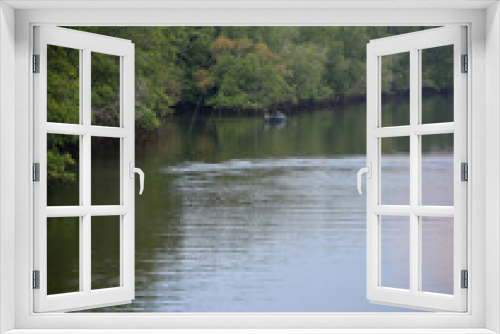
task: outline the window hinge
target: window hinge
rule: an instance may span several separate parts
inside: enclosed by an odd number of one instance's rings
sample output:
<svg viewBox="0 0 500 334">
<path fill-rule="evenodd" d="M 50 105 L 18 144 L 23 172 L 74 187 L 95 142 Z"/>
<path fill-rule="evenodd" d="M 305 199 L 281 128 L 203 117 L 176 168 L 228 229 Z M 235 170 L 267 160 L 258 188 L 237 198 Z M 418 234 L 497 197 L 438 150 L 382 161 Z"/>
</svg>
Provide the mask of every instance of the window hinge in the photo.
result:
<svg viewBox="0 0 500 334">
<path fill-rule="evenodd" d="M 466 163 L 461 163 L 461 181 L 468 181 L 468 164 Z"/>
<path fill-rule="evenodd" d="M 33 273 L 33 278 L 32 276 L 33 282 L 33 289 L 39 289 L 40 287 L 40 271 L 38 270 L 34 270 Z"/>
<path fill-rule="evenodd" d="M 33 166 L 33 181 L 38 182 L 40 181 L 40 164 L 38 163 L 34 163 Z"/>
<path fill-rule="evenodd" d="M 461 270 L 461 288 L 463 289 L 467 289 L 468 287 L 468 271 L 466 270 Z"/>
<path fill-rule="evenodd" d="M 466 55 L 461 55 L 461 73 L 468 73 L 468 56 Z"/>
<path fill-rule="evenodd" d="M 34 55 L 33 56 L 33 73 L 40 73 L 40 55 L 36 54 Z"/>
</svg>

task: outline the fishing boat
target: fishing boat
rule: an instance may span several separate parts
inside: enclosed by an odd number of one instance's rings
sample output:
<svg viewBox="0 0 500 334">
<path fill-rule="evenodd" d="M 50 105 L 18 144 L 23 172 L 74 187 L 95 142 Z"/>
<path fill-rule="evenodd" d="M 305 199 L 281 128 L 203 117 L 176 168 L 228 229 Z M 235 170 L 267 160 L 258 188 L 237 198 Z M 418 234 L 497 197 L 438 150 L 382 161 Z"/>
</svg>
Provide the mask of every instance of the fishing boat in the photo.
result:
<svg viewBox="0 0 500 334">
<path fill-rule="evenodd" d="M 264 120 L 266 124 L 283 124 L 286 120 L 286 116 L 280 111 L 276 111 L 270 114 L 266 113 L 264 116 Z"/>
</svg>

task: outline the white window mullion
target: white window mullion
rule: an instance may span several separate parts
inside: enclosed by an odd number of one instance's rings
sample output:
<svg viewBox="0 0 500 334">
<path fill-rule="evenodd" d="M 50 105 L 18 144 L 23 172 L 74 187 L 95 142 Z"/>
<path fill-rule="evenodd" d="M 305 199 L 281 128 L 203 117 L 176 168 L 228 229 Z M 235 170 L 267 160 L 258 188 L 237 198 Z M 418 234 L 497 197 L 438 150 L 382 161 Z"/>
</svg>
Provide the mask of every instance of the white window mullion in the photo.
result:
<svg viewBox="0 0 500 334">
<path fill-rule="evenodd" d="M 85 241 L 84 238 L 85 231 L 84 230 L 84 216 L 79 216 L 79 290 L 83 292 L 85 279 L 84 274 L 84 270 L 86 263 L 83 255 Z M 84 52 L 80 48 L 79 55 L 79 125 L 83 124 L 84 116 L 84 86 L 85 80 L 84 75 Z M 82 208 L 84 204 L 84 178 L 82 162 L 84 161 L 84 148 L 83 137 L 80 133 L 79 138 L 79 204 Z M 47 123 L 47 131 L 50 131 L 50 123 Z M 47 215 L 49 215 L 49 208 L 47 208 Z"/>
<path fill-rule="evenodd" d="M 76 124 L 70 124 L 58 123 L 46 122 L 46 129 L 48 133 L 68 135 L 77 135 L 81 136 L 85 135 L 89 133 L 93 136 L 112 138 L 122 138 L 128 136 L 130 133 L 130 131 L 122 128 L 108 127 L 104 126 L 88 125 L 88 126 Z M 84 110 L 81 107 L 80 110 Z"/>
<path fill-rule="evenodd" d="M 86 78 L 84 78 L 85 74 L 84 67 L 84 52 L 80 48 L 79 53 L 79 123 L 77 126 L 83 125 L 84 117 L 84 85 Z M 83 191 L 84 187 L 84 179 L 82 171 L 82 164 L 80 163 L 84 161 L 84 149 L 83 138 L 82 133 L 66 133 L 69 134 L 79 135 L 79 198 L 79 205 L 83 207 L 83 203 L 84 193 Z M 58 133 L 51 130 L 51 124 L 58 125 L 58 123 L 54 123 L 46 122 L 47 132 L 54 133 Z M 82 226 L 83 222 L 80 218 L 80 240 L 82 240 L 82 235 L 83 231 Z M 80 261 L 80 277 L 82 274 L 82 264 Z M 80 286 L 82 286 L 82 279 L 80 279 Z M 80 244 L 80 252 L 82 245 L 82 241 Z"/>
<path fill-rule="evenodd" d="M 91 135 L 88 130 L 91 125 L 91 53 L 89 49 L 83 49 L 83 60 L 82 67 L 83 71 L 81 87 L 82 87 L 83 95 L 81 98 L 83 105 L 81 112 L 82 116 L 82 129 L 84 129 L 82 137 L 83 147 L 81 151 L 83 152 L 83 163 L 81 163 L 82 167 L 83 183 L 82 187 L 83 195 L 83 206 L 87 207 L 91 207 Z"/>
<path fill-rule="evenodd" d="M 419 216 L 438 217 L 453 217 L 455 212 L 455 208 L 451 206 L 414 206 L 412 207 L 408 205 L 377 205 L 379 206 L 374 206 L 372 212 L 379 215 L 409 216 L 411 214 L 415 214 Z"/>
<path fill-rule="evenodd" d="M 83 291 L 90 294 L 91 288 L 91 216 L 89 210 L 83 217 L 83 225 L 82 246 L 80 250 L 80 254 L 83 264 L 83 281 L 82 283 Z M 81 67 L 83 68 L 83 78 L 82 86 L 83 94 L 82 124 L 85 129 L 89 128 L 91 124 L 91 55 L 90 49 L 83 49 L 83 62 Z M 83 180 L 82 182 L 83 202 L 83 207 L 90 209 L 91 205 L 91 135 L 89 131 L 85 131 L 85 133 L 82 137 L 83 147 L 83 160 L 81 160 Z"/>
<path fill-rule="evenodd" d="M 100 206 L 87 207 L 81 206 L 65 206 L 61 207 L 53 206 L 46 208 L 46 214 L 48 218 L 55 217 L 74 217 L 78 216 L 83 217 L 89 213 L 93 216 L 110 216 L 123 215 L 129 212 L 129 209 L 122 205 L 104 205 Z"/>
<path fill-rule="evenodd" d="M 135 78 L 134 65 L 135 61 L 134 46 L 132 43 L 131 48 L 132 51 L 121 57 L 121 79 L 122 83 L 121 88 L 121 123 L 125 131 L 128 131 L 128 135 L 121 140 L 122 177 L 121 181 L 122 193 L 122 205 L 127 209 L 127 214 L 121 216 L 121 253 L 120 263 L 121 273 L 121 285 L 127 292 L 130 299 L 134 298 L 135 271 L 134 267 L 135 249 L 135 181 L 131 176 L 130 168 L 134 167 L 135 157 L 135 114 L 134 110 L 135 102 L 135 96 L 134 92 Z"/>
<path fill-rule="evenodd" d="M 410 215 L 410 290 L 413 294 L 418 291 L 419 261 L 419 218 L 413 211 Z M 418 125 L 419 103 L 419 76 L 418 74 L 420 70 L 418 50 L 413 48 L 410 52 L 410 127 L 414 128 Z M 418 146 L 419 137 L 413 131 L 410 135 L 410 207 L 414 207 L 418 205 L 419 187 L 419 172 L 418 163 L 419 161 Z"/>
<path fill-rule="evenodd" d="M 412 133 L 420 135 L 437 134 L 445 134 L 454 132 L 454 122 L 445 122 L 447 123 L 424 124 L 420 124 L 412 126 L 398 126 L 378 128 L 374 130 L 374 135 L 381 138 L 408 136 Z"/>
<path fill-rule="evenodd" d="M 422 50 L 417 50 L 417 58 L 418 72 L 416 75 L 418 81 L 417 106 L 416 125 L 413 129 L 423 128 L 422 123 Z M 427 132 L 423 131 L 414 132 L 417 137 L 417 148 L 416 152 L 418 160 L 416 167 L 418 171 L 418 178 L 419 180 L 418 184 L 417 207 L 412 207 L 413 210 L 420 207 L 422 203 L 422 182 L 419 181 L 422 179 L 422 134 Z M 423 240 L 422 233 L 422 216 L 415 210 L 412 212 L 419 217 L 417 218 L 418 228 L 417 233 L 418 237 L 417 241 L 418 245 L 418 292 L 422 290 L 422 284 L 423 280 L 422 275 L 422 257 L 423 259 L 422 244 Z M 453 123 L 444 124 L 447 125 L 453 129 Z M 429 124 L 432 126 L 437 124 Z M 444 127 L 440 127 L 442 130 Z"/>
<path fill-rule="evenodd" d="M 39 30 L 35 30 L 34 47 L 34 53 L 40 56 L 39 74 L 33 77 L 34 87 L 34 105 L 38 107 L 34 109 L 34 162 L 40 164 L 40 181 L 33 184 L 33 190 L 35 195 L 33 200 L 34 204 L 33 221 L 34 233 L 38 238 L 38 242 L 34 246 L 34 270 L 40 270 L 40 289 L 35 290 L 35 307 L 39 307 L 41 303 L 41 296 L 47 296 L 47 218 L 46 214 L 47 200 L 47 138 L 46 126 L 47 114 L 47 49 L 45 46 L 45 39 Z"/>
<path fill-rule="evenodd" d="M 395 137 L 404 136 L 408 136 L 411 132 L 412 130 L 410 126 L 395 126 L 391 127 L 387 127 L 374 129 L 373 134 L 377 137 L 382 138 Z"/>
<path fill-rule="evenodd" d="M 82 233 L 81 237 L 82 243 L 80 250 L 80 255 L 83 269 L 81 275 L 83 279 L 82 286 L 82 291 L 86 293 L 90 293 L 91 289 L 91 227 L 90 214 L 86 214 L 82 219 L 83 223 Z"/>
<path fill-rule="evenodd" d="M 418 206 L 416 207 L 412 207 L 411 209 L 413 213 L 421 217 L 453 217 L 455 212 L 455 208 L 452 206 Z"/>
<path fill-rule="evenodd" d="M 371 52 L 370 45 L 368 43 L 367 52 L 367 156 L 367 161 L 372 163 L 372 177 L 367 179 L 366 195 L 367 215 L 367 291 L 368 299 L 374 299 L 372 292 L 379 286 L 380 280 L 380 224 L 379 215 L 374 212 L 375 207 L 379 206 L 380 191 L 379 187 L 380 181 L 380 169 L 379 165 L 380 153 L 379 145 L 380 139 L 376 137 L 374 133 L 380 123 L 380 117 L 378 111 L 380 107 L 380 58 Z"/>
<path fill-rule="evenodd" d="M 125 238 L 125 227 L 126 220 L 122 214 L 119 219 L 120 221 L 120 231 L 119 229 L 120 237 L 120 259 L 119 257 L 120 265 L 119 264 L 120 272 L 120 286 L 125 286 L 126 281 L 125 277 L 126 275 L 125 266 L 126 260 L 124 252 L 126 250 L 124 238 Z M 126 160 L 126 152 L 124 152 L 125 143 L 125 139 L 121 138 L 120 141 L 120 176 L 120 205 L 124 205 L 125 197 L 124 199 L 125 187 L 125 178 L 130 176 L 124 174 L 126 169 L 130 168 L 129 164 Z M 124 57 L 120 57 L 120 101 L 119 105 L 120 111 L 120 118 L 119 120 L 120 128 L 124 128 L 124 110 L 123 110 L 125 103 L 123 99 L 125 95 L 124 88 L 124 72 L 125 68 L 124 63 Z"/>
<path fill-rule="evenodd" d="M 88 131 L 90 132 L 92 136 L 102 137 L 113 138 L 123 138 L 129 135 L 130 135 L 130 131 L 126 129 L 110 127 L 100 126 L 99 126 L 94 125 L 89 127 Z"/>
<path fill-rule="evenodd" d="M 408 205 L 378 205 L 373 208 L 373 213 L 380 215 L 386 215 L 405 216 L 409 216 L 411 212 L 411 207 Z"/>
<path fill-rule="evenodd" d="M 467 75 L 461 73 L 461 61 L 455 61 L 454 66 L 454 72 L 459 74 L 454 76 L 454 121 L 455 125 L 454 144 L 454 203 L 455 207 L 454 226 L 454 252 L 460 254 L 460 256 L 455 256 L 454 265 L 454 292 L 455 296 L 460 296 L 462 301 L 462 307 L 465 308 L 466 304 L 467 289 L 462 289 L 459 278 L 462 270 L 468 269 L 467 258 L 467 224 L 467 182 L 461 182 L 461 162 L 468 163 L 467 148 L 467 118 L 465 117 L 467 108 Z M 454 45 L 454 55 L 455 59 L 460 59 L 462 54 L 467 54 L 466 36 L 467 32 L 466 28 L 462 27 Z M 471 72 L 471 66 L 472 62 L 469 61 L 469 67 L 468 71 Z M 474 273 L 469 272 L 469 281 Z M 471 175 L 469 165 L 469 175 Z"/>
<path fill-rule="evenodd" d="M 417 126 L 412 127 L 412 132 L 419 135 L 442 134 L 453 133 L 454 131 L 454 122 L 447 122 L 445 123 L 423 124 L 415 125 Z M 422 118 L 420 114 L 419 119 Z M 419 95 L 421 95 L 421 92 L 419 92 Z"/>
</svg>

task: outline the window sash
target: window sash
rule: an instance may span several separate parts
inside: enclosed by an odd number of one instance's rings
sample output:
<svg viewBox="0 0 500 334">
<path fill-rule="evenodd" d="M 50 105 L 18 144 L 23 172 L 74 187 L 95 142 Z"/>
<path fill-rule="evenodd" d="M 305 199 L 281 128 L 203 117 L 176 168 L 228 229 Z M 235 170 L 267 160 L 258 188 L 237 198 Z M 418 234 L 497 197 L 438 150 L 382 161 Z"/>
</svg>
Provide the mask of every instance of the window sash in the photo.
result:
<svg viewBox="0 0 500 334">
<path fill-rule="evenodd" d="M 372 163 L 372 177 L 367 180 L 367 295 L 371 302 L 420 309 L 465 312 L 467 308 L 467 289 L 461 289 L 460 271 L 467 268 L 467 182 L 460 182 L 460 162 L 467 162 L 466 116 L 467 98 L 467 75 L 461 74 L 460 54 L 467 54 L 465 39 L 466 35 L 466 27 L 452 26 L 453 27 L 438 28 L 371 41 L 367 47 L 367 161 Z M 447 217 L 454 217 L 454 295 L 446 295 L 419 291 L 421 273 L 420 260 L 421 241 L 419 235 L 420 216 Z M 420 124 L 421 106 L 420 65 L 421 49 L 433 48 L 447 45 L 454 45 L 454 123 Z M 420 183 L 422 179 L 420 166 L 421 158 L 420 135 L 454 133 L 454 207 L 432 207 L 419 205 Z M 381 218 L 382 214 L 410 216 L 410 290 L 395 289 L 381 286 Z M 381 127 L 381 57 L 402 52 L 410 52 L 410 124 L 406 126 Z M 381 138 L 404 136 L 410 137 L 410 205 L 404 206 L 392 205 L 381 205 Z"/>
<path fill-rule="evenodd" d="M 33 74 L 34 88 L 34 161 L 40 163 L 40 181 L 34 184 L 34 270 L 40 270 L 40 288 L 34 290 L 34 312 L 72 311 L 126 303 L 133 299 L 135 291 L 134 270 L 134 182 L 128 174 L 129 162 L 134 162 L 134 47 L 130 41 L 67 29 L 41 26 L 35 27 L 34 46 L 34 54 L 40 54 L 40 73 Z M 47 45 L 53 45 L 80 50 L 80 93 L 79 106 L 80 124 L 47 123 Z M 79 287 L 80 291 L 76 292 L 52 295 L 47 295 L 47 217 L 79 217 L 80 234 L 79 249 Z M 47 206 L 47 136 L 51 133 L 70 135 L 78 135 L 80 139 L 80 206 Z M 120 287 L 95 290 L 91 290 L 91 216 L 120 215 Z M 117 128 L 91 125 L 91 52 L 111 54 L 120 57 L 120 110 L 121 126 Z M 91 205 L 91 136 L 119 138 L 121 142 L 120 149 L 120 205 L 100 206 Z"/>
</svg>

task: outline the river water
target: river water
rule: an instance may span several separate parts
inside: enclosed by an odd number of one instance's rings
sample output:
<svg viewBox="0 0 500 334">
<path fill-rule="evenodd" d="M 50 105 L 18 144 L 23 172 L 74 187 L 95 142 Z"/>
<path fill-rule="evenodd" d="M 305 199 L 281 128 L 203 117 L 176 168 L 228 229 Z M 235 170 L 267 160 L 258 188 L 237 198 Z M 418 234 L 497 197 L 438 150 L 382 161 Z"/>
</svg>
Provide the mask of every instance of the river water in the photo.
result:
<svg viewBox="0 0 500 334">
<path fill-rule="evenodd" d="M 357 194 L 355 173 L 366 164 L 366 107 L 363 102 L 332 110 L 322 110 L 289 117 L 283 127 L 266 126 L 260 118 L 172 118 L 159 132 L 157 138 L 136 147 L 136 164 L 146 173 L 145 194 L 136 197 L 136 298 L 131 304 L 94 310 L 101 312 L 134 311 L 163 312 L 398 312 L 411 310 L 373 304 L 366 299 L 366 196 Z M 446 198 L 453 186 L 448 177 L 453 167 L 449 141 L 443 140 L 428 144 L 423 162 L 425 182 L 433 188 L 428 191 L 442 205 L 449 205 Z M 382 160 L 384 174 L 382 196 L 385 201 L 403 204 L 407 195 L 408 147 L 394 144 Z M 408 257 L 407 228 L 390 228 L 396 224 L 388 220 L 386 233 L 382 236 L 391 247 L 382 251 L 384 280 L 398 284 L 407 280 Z M 93 281 L 110 282 L 116 279 L 117 256 L 111 256 L 119 243 L 109 235 L 115 232 L 103 226 L 101 231 L 92 231 L 92 238 L 104 245 L 93 253 Z M 429 254 L 441 254 L 440 271 L 424 270 L 424 276 L 431 280 L 436 292 L 446 292 L 450 285 L 449 274 L 453 269 L 450 252 L 443 248 L 443 240 L 450 240 L 451 229 L 442 226 L 426 231 L 430 235 L 441 235 L 441 245 L 427 248 Z M 93 162 L 93 173 L 102 173 L 107 176 L 92 185 L 92 192 L 105 193 L 113 181 L 102 156 L 99 164 Z M 75 286 L 75 282 L 59 268 L 52 284 Z M 449 97 L 432 97 L 436 105 L 449 101 Z M 59 196 L 66 196 L 71 190 L 58 191 Z"/>
</svg>

